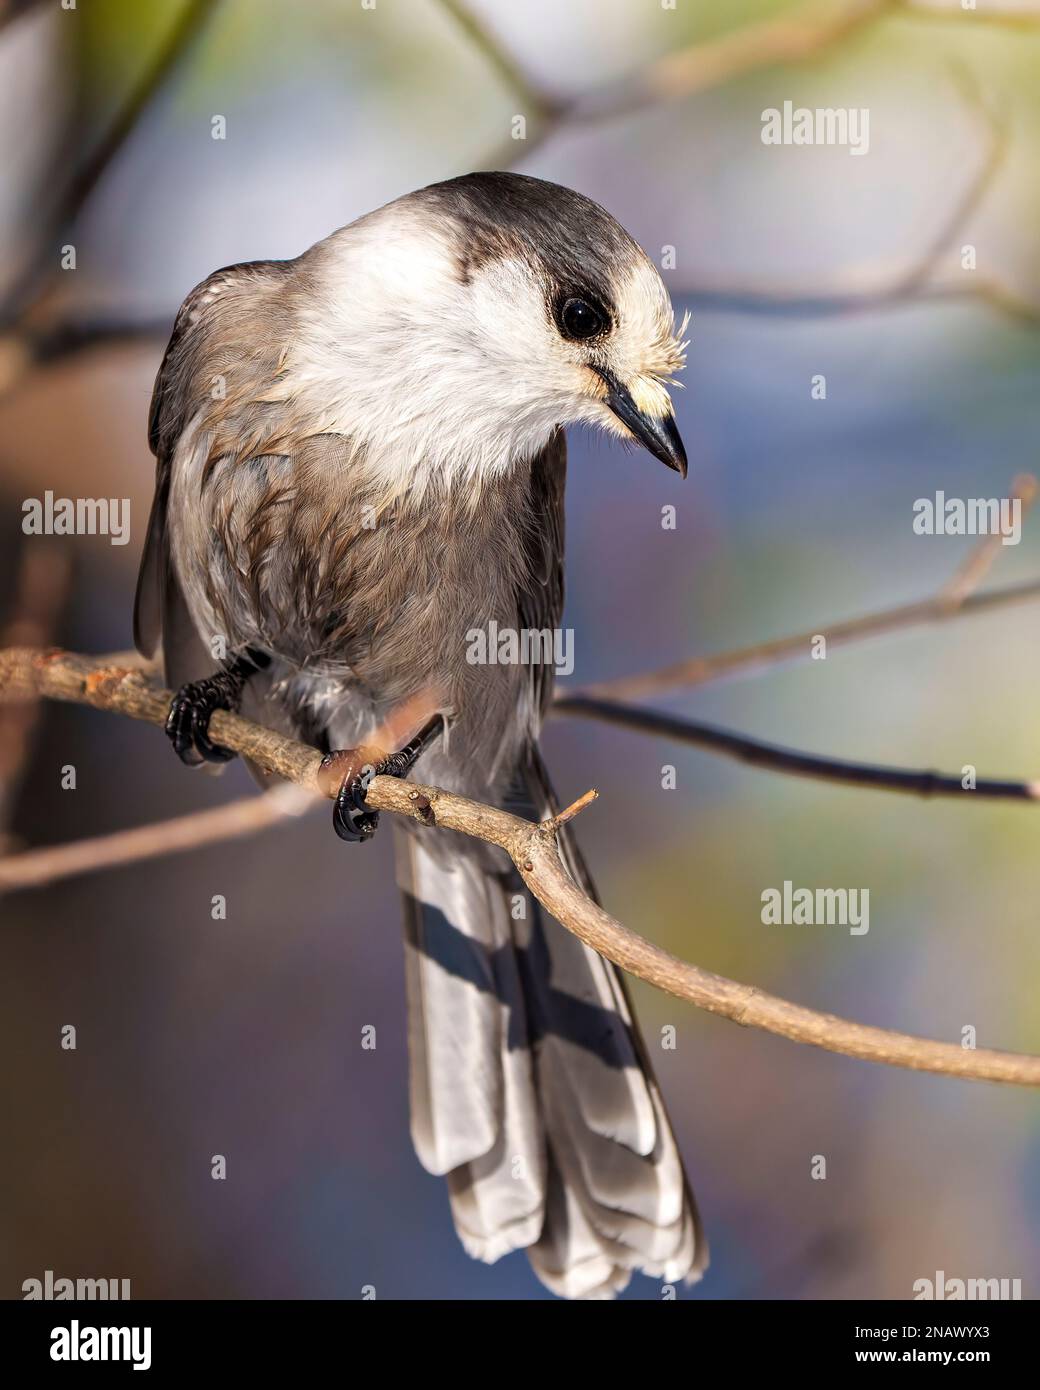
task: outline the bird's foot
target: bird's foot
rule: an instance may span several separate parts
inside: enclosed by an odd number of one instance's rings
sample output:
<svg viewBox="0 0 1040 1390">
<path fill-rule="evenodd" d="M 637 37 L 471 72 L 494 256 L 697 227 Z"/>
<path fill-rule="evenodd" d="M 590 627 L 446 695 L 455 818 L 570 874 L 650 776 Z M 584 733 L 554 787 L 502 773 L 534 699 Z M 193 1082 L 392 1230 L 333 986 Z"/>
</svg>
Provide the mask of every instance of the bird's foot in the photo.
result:
<svg viewBox="0 0 1040 1390">
<path fill-rule="evenodd" d="M 319 772 L 319 782 L 329 795 L 334 791 L 333 826 L 337 835 L 345 841 L 364 842 L 371 839 L 379 825 L 379 813 L 366 807 L 367 790 L 376 776 L 385 775 L 401 778 L 407 775 L 419 757 L 441 733 L 444 723 L 437 715 L 414 739 L 397 752 L 385 756 L 380 750 L 364 746 L 354 749 L 334 750 L 323 757 Z"/>
<path fill-rule="evenodd" d="M 367 790 L 375 776 L 384 772 L 385 760 L 379 751 L 362 746 L 358 748 L 331 751 L 323 757 L 319 772 L 319 782 L 329 794 L 335 789 L 333 812 L 333 829 L 342 840 L 362 843 L 372 838 L 379 823 L 378 812 L 366 809 Z"/>
<path fill-rule="evenodd" d="M 251 652 L 246 656 L 236 657 L 223 669 L 208 678 L 182 685 L 172 699 L 164 730 L 178 755 L 186 765 L 197 766 L 204 762 L 224 763 L 236 757 L 235 751 L 213 743 L 209 737 L 209 725 L 212 714 L 218 709 L 237 712 L 245 683 L 266 661 Z"/>
</svg>

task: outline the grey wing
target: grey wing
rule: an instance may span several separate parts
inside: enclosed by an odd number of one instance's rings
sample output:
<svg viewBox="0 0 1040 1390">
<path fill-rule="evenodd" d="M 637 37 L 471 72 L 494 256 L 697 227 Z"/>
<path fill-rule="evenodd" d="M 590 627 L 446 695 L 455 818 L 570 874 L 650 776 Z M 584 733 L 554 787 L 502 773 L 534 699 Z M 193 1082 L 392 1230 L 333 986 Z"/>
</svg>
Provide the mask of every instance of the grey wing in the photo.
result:
<svg viewBox="0 0 1040 1390">
<path fill-rule="evenodd" d="M 250 262 L 223 268 L 213 273 L 189 294 L 176 315 L 172 334 L 156 378 L 150 406 L 149 445 L 157 460 L 155 490 L 141 561 L 135 599 L 133 627 L 135 645 L 144 657 L 153 658 L 161 645 L 167 682 L 176 685 L 211 673 L 214 662 L 196 634 L 169 553 L 166 511 L 177 443 L 200 403 L 199 390 L 210 390 L 208 372 L 218 370 L 230 346 L 222 329 L 240 325 L 242 306 L 252 292 L 280 284 L 294 262 Z"/>
</svg>

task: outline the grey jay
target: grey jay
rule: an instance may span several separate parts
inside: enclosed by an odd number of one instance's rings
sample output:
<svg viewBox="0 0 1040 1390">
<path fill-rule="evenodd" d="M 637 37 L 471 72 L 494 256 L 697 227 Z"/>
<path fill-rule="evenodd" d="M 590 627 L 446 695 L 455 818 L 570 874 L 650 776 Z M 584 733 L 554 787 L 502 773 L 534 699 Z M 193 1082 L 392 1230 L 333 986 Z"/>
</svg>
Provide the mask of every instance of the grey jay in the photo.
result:
<svg viewBox="0 0 1040 1390">
<path fill-rule="evenodd" d="M 563 606 L 564 426 L 581 421 L 635 441 L 684 477 L 687 463 L 666 389 L 685 358 L 668 295 L 652 261 L 604 209 L 569 189 L 517 174 L 477 173 L 413 192 L 335 232 L 293 261 L 245 263 L 214 272 L 180 308 L 154 390 L 149 430 L 158 475 L 135 607 L 135 641 L 147 656 L 160 649 L 174 697 L 166 730 L 184 762 L 221 762 L 232 755 L 208 737 L 211 711 L 228 708 L 323 748 L 340 837 L 366 841 L 377 825 L 364 799 L 372 772 L 416 772 L 425 781 L 541 820 L 556 808 L 537 742 L 554 674 L 546 662 L 472 662 L 473 630 L 556 630 Z M 672 1130 L 618 971 L 543 913 L 500 850 L 413 822 L 394 825 L 396 868 L 404 896 L 412 1136 L 423 1167 L 446 1178 L 455 1225 L 466 1251 L 487 1262 L 523 1248 L 541 1282 L 562 1297 L 614 1297 L 636 1269 L 671 1282 L 700 1274 L 708 1253 Z M 589 893 L 594 891 L 568 824 L 559 845 L 566 868 Z"/>
</svg>

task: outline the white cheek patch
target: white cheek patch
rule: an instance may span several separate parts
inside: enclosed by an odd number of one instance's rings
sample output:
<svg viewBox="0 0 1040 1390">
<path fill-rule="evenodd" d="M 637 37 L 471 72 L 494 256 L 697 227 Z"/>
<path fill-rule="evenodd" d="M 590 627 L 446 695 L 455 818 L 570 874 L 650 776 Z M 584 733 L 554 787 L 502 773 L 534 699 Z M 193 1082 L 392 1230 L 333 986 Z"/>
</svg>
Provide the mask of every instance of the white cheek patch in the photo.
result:
<svg viewBox="0 0 1040 1390">
<path fill-rule="evenodd" d="M 572 420 L 576 401 L 589 394 L 603 394 L 600 379 L 589 369 L 585 352 L 578 345 L 565 342 L 550 314 L 545 289 L 524 260 L 506 258 L 490 263 L 469 285 L 468 311 L 475 338 L 487 371 L 494 371 L 502 402 L 510 412 L 535 412 L 539 418 L 565 424 Z M 482 383 L 474 381 L 475 390 Z"/>
<path fill-rule="evenodd" d="M 513 259 L 500 259 L 492 262 L 473 278 L 469 287 L 468 308 L 478 342 L 490 357 L 514 365 L 526 374 L 536 372 L 540 375 L 557 355 L 558 335 L 548 319 L 543 292 L 526 263 Z"/>
</svg>

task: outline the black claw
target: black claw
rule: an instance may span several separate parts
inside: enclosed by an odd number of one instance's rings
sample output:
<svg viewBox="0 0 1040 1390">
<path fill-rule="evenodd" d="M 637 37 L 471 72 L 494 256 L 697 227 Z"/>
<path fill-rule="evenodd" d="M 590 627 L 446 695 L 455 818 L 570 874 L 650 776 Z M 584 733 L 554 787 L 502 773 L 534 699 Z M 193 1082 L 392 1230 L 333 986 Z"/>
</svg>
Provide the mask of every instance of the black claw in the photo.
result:
<svg viewBox="0 0 1040 1390">
<path fill-rule="evenodd" d="M 379 823 L 379 812 L 366 810 L 366 795 L 372 780 L 378 775 L 404 777 L 420 755 L 441 732 L 443 725 L 439 715 L 406 747 L 375 764 L 368 764 L 358 772 L 348 772 L 340 783 L 333 807 L 333 827 L 338 837 L 349 842 L 367 842 L 374 835 Z M 353 762 L 352 749 L 328 752 L 322 760 L 321 767 L 331 774 L 347 759 L 348 768 Z"/>
<path fill-rule="evenodd" d="M 213 712 L 219 709 L 237 711 L 245 683 L 253 674 L 269 665 L 270 658 L 258 649 L 248 648 L 244 654 L 231 658 L 225 666 L 212 677 L 183 685 L 172 700 L 165 728 L 178 755 L 188 766 L 197 766 L 203 762 L 223 764 L 236 756 L 234 751 L 213 743 L 209 737 L 209 724 Z"/>
<path fill-rule="evenodd" d="M 242 690 L 242 684 L 222 673 L 203 681 L 191 681 L 181 687 L 170 703 L 165 729 L 179 759 L 191 768 L 204 763 L 226 763 L 236 756 L 234 750 L 210 741 L 210 719 L 216 709 L 234 709 Z"/>
<path fill-rule="evenodd" d="M 365 800 L 368 788 L 378 769 L 368 764 L 361 772 L 343 778 L 333 804 L 333 827 L 338 837 L 349 842 L 364 842 L 372 838 L 379 824 L 379 813 L 366 809 Z M 343 757 L 343 752 L 331 752 L 322 759 L 322 768 L 335 769 Z"/>
<path fill-rule="evenodd" d="M 238 755 L 234 750 L 212 743 L 208 736 L 208 725 L 212 710 L 197 711 L 194 723 L 194 733 L 195 745 L 203 760 L 212 763 L 227 763 Z M 222 705 L 214 707 L 228 709 L 230 706 Z"/>
<path fill-rule="evenodd" d="M 192 704 L 186 693 L 188 687 L 183 687 L 172 700 L 164 731 L 170 739 L 174 750 L 184 763 L 189 766 L 197 766 L 203 761 L 202 757 L 196 752 L 192 732 Z"/>
</svg>

